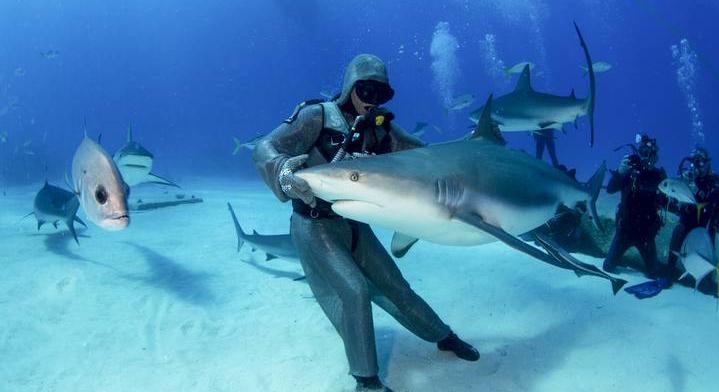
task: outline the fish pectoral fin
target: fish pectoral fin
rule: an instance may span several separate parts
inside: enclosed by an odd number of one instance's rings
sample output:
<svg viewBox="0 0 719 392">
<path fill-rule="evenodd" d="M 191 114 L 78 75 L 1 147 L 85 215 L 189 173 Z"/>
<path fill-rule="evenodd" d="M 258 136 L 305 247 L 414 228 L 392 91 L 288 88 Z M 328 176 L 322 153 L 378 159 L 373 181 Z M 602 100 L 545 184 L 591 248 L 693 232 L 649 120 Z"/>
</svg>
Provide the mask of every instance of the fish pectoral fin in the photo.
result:
<svg viewBox="0 0 719 392">
<path fill-rule="evenodd" d="M 175 187 L 180 188 L 180 186 L 171 181 L 157 175 L 153 173 L 149 173 L 146 178 L 145 182 L 158 184 L 171 186 Z"/>
<path fill-rule="evenodd" d="M 77 222 L 86 228 L 87 228 L 87 226 L 84 221 L 82 221 L 79 217 L 75 216 L 74 215 L 73 220 Z"/>
<path fill-rule="evenodd" d="M 409 250 L 419 239 L 397 232 L 395 232 L 392 239 L 391 246 L 391 252 L 394 257 L 400 258 L 404 256 Z"/>
<path fill-rule="evenodd" d="M 76 219 L 71 218 L 64 222 L 69 230 L 78 246 L 79 246 L 79 242 L 77 234 L 74 225 L 74 220 Z"/>
</svg>

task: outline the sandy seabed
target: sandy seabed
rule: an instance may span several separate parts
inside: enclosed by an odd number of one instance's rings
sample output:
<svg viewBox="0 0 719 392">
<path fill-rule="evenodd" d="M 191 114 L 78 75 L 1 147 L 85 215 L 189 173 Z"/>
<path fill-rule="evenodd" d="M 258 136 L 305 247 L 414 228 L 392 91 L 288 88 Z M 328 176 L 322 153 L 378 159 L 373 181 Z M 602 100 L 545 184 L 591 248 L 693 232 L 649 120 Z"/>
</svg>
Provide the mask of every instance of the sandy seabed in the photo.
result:
<svg viewBox="0 0 719 392">
<path fill-rule="evenodd" d="M 36 232 L 34 217 L 18 222 L 31 209 L 33 196 L 41 186 L 10 188 L 0 201 L 0 391 L 352 391 L 355 384 L 348 371 L 341 341 L 315 302 L 306 283 L 292 279 L 303 274 L 298 264 L 282 260 L 264 261 L 264 254 L 244 248 L 236 253 L 236 238 L 226 203 L 231 201 L 244 228 L 266 234 L 288 232 L 290 206 L 279 203 L 260 182 L 188 180 L 180 191 L 148 186 L 133 191 L 131 201 L 173 199 L 176 193 L 204 198 L 204 203 L 133 213 L 130 228 L 120 232 L 106 232 L 95 226 L 79 230 L 79 247 L 61 224 L 57 230 L 48 225 Z M 717 391 L 719 320 L 716 299 L 678 285 L 648 300 L 639 300 L 623 292 L 612 296 L 609 281 L 590 277 L 577 278 L 572 272 L 553 268 L 498 243 L 470 248 L 449 247 L 420 242 L 398 263 L 410 284 L 455 331 L 481 351 L 480 362 L 464 362 L 411 334 L 380 309 L 374 307 L 381 378 L 396 391 L 688 391 Z M 632 284 L 645 280 L 640 274 L 623 275 Z M 392 233 L 376 230 L 386 245 Z M 599 265 L 602 261 L 579 255 L 582 260 Z"/>
</svg>

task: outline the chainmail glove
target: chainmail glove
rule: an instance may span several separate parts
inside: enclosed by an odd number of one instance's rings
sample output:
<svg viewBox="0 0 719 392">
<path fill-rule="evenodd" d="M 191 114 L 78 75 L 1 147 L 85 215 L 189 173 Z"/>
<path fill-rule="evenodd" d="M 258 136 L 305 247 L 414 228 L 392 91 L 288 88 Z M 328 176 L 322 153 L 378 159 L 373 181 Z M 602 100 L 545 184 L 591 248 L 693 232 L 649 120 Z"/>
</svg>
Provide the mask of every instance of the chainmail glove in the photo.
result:
<svg viewBox="0 0 719 392">
<path fill-rule="evenodd" d="M 298 170 L 304 164 L 308 157 L 307 153 L 299 156 L 292 157 L 285 161 L 280 170 L 278 177 L 279 184 L 283 192 L 289 197 L 293 199 L 300 199 L 305 203 L 313 207 L 316 205 L 316 201 L 308 183 L 305 180 L 294 175 L 294 172 Z"/>
</svg>

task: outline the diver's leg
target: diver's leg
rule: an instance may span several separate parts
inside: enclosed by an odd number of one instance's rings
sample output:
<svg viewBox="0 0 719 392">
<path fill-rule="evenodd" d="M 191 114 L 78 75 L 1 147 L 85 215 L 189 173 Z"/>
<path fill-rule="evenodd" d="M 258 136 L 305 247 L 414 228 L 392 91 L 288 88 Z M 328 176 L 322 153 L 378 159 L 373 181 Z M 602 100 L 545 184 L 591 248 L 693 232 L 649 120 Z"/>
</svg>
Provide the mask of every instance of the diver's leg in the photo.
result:
<svg viewBox="0 0 719 392">
<path fill-rule="evenodd" d="M 373 293 L 373 301 L 383 308 L 409 330 L 419 337 L 427 341 L 436 342 L 449 335 L 450 329 L 421 297 L 416 294 L 402 275 L 395 262 L 379 241 L 368 225 L 357 223 L 357 244 L 354 253 L 356 262 L 377 291 Z"/>
<path fill-rule="evenodd" d="M 617 227 L 616 231 L 606 258 L 605 259 L 603 265 L 603 270 L 610 273 L 614 272 L 619 260 L 627 250 L 629 245 L 621 227 Z"/>
<path fill-rule="evenodd" d="M 558 168 L 559 164 L 557 157 L 556 152 L 555 140 L 553 136 L 553 132 L 550 131 L 546 133 L 545 139 L 546 147 L 553 166 Z"/>
<path fill-rule="evenodd" d="M 640 254 L 644 262 L 645 266 L 645 274 L 648 278 L 653 279 L 657 278 L 660 273 L 658 266 L 657 252 L 654 237 L 643 240 L 635 245 Z"/>
<path fill-rule="evenodd" d="M 351 374 L 360 377 L 375 377 L 378 371 L 374 331 L 369 290 L 364 276 L 352 258 L 350 247 L 352 234 L 345 220 L 341 219 L 311 219 L 294 213 L 291 223 L 291 231 L 293 242 L 297 248 L 301 263 L 311 289 L 324 312 L 338 331 L 343 340 Z"/>
<path fill-rule="evenodd" d="M 356 224 L 357 238 L 356 247 L 354 251 L 355 259 L 369 280 L 373 292 L 372 299 L 410 331 L 424 340 L 437 343 L 437 347 L 443 351 L 451 351 L 460 358 L 470 361 L 477 361 L 480 356 L 478 351 L 471 345 L 461 340 L 439 317 L 424 300 L 413 291 L 408 283 L 404 278 L 393 259 L 379 241 L 368 225 L 364 224 Z"/>
<path fill-rule="evenodd" d="M 535 143 L 535 157 L 540 160 L 542 159 L 545 145 L 544 139 L 542 135 L 538 133 L 534 133 L 533 135 Z"/>
</svg>

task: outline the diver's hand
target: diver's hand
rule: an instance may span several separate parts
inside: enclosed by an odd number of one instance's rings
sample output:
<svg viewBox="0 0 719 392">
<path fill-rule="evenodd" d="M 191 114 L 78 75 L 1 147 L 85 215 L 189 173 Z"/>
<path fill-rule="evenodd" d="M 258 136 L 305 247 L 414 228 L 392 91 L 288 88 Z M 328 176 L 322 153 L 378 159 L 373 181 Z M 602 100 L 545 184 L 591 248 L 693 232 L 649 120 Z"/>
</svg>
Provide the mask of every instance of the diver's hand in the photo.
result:
<svg viewBox="0 0 719 392">
<path fill-rule="evenodd" d="M 306 161 L 308 157 L 307 153 L 299 156 L 292 157 L 285 161 L 281 168 L 278 178 L 279 183 L 283 192 L 289 197 L 295 199 L 299 199 L 312 207 L 316 207 L 316 201 L 314 196 L 308 183 L 303 179 L 294 175 L 294 172 L 298 170 Z"/>
<path fill-rule="evenodd" d="M 617 172 L 621 175 L 625 174 L 626 173 L 630 170 L 632 166 L 629 155 L 625 155 L 622 160 L 617 170 Z"/>
</svg>

